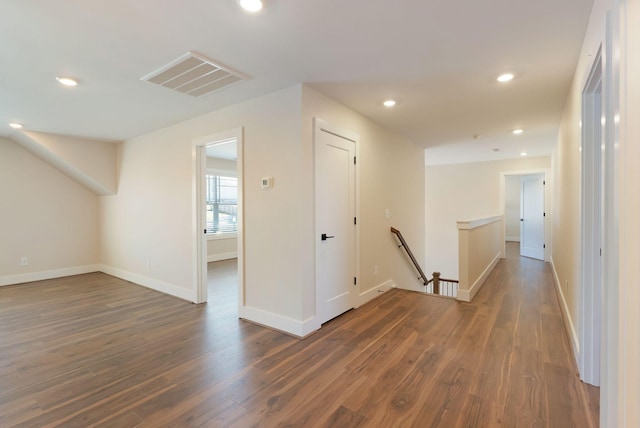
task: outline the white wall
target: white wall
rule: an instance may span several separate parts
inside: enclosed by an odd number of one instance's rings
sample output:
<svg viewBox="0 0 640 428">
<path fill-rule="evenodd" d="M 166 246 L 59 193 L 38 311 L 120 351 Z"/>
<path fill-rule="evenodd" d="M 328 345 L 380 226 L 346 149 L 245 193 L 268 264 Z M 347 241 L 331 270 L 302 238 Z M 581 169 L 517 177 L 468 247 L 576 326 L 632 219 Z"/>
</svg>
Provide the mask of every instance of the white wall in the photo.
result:
<svg viewBox="0 0 640 428">
<path fill-rule="evenodd" d="M 555 214 L 552 220 L 552 231 L 554 238 L 554 246 L 552 250 L 551 262 L 556 282 L 560 292 L 560 300 L 566 316 L 565 320 L 576 357 L 579 358 L 580 346 L 578 332 L 581 320 L 580 281 L 581 229 L 581 126 L 582 92 L 596 53 L 605 36 L 605 13 L 611 2 L 596 1 L 574 78 L 571 90 L 567 100 L 558 136 L 558 143 L 553 154 L 553 170 L 555 187 L 554 202 Z"/>
<path fill-rule="evenodd" d="M 617 387 L 620 391 L 619 396 L 611 397 L 602 407 L 608 407 L 607 411 L 616 412 L 619 419 L 628 427 L 640 426 L 640 379 L 640 368 L 638 364 L 640 360 L 640 299 L 640 240 L 640 198 L 637 193 L 640 187 L 640 89 L 640 35 L 640 0 L 630 0 L 625 3 L 621 20 L 623 41 L 620 67 L 623 71 L 620 85 L 622 94 L 623 105 L 620 110 L 619 183 L 619 227 L 620 241 L 617 254 L 620 255 L 618 277 L 620 289 L 619 309 L 608 313 L 610 321 L 618 320 L 622 326 L 619 342 L 612 353 L 608 357 L 613 360 L 621 361 L 621 366 L 612 372 L 617 380 L 609 388 Z M 611 328 L 616 328 L 617 324 L 612 324 Z M 606 426 L 607 421 L 603 421 L 602 426 Z"/>
<path fill-rule="evenodd" d="M 425 170 L 426 236 L 426 257 L 425 272 L 440 271 L 443 277 L 457 279 L 458 273 L 458 239 L 456 221 L 461 220 L 468 220 L 499 215 L 504 210 L 500 203 L 500 188 L 501 172 L 520 171 L 549 168 L 550 164 L 550 157 L 540 157 L 509 160 L 433 166 L 427 166 Z"/>
<path fill-rule="evenodd" d="M 231 160 L 212 157 L 207 157 L 207 169 L 212 170 L 211 173 L 222 173 L 226 174 L 231 177 L 237 177 L 237 170 L 236 161 Z"/>
<path fill-rule="evenodd" d="M 207 236 L 207 261 L 212 262 L 237 258 L 238 255 L 237 250 L 237 238 L 236 234 L 225 234 L 224 237 L 212 236 L 211 235 Z"/>
<path fill-rule="evenodd" d="M 186 298 L 195 297 L 194 246 L 194 140 L 231 129 L 243 127 L 244 149 L 244 215 L 245 315 L 249 318 L 298 334 L 312 324 L 315 316 L 315 263 L 313 155 L 312 117 L 317 116 L 361 135 L 361 238 L 363 276 L 361 288 L 372 287 L 392 280 L 407 288 L 416 287 L 416 280 L 393 241 L 388 228 L 391 221 L 405 231 L 417 254 L 423 258 L 424 229 L 423 214 L 424 184 L 422 150 L 402 138 L 390 134 L 369 120 L 305 86 L 296 86 L 230 107 L 124 142 L 119 149 L 119 194 L 101 198 L 101 226 L 102 260 L 108 272 L 131 278 L 145 285 Z M 260 177 L 274 176 L 274 187 L 266 191 L 261 189 Z M 384 220 L 384 208 L 392 208 L 392 220 Z M 378 264 L 380 273 L 374 279 L 373 264 Z"/>
<path fill-rule="evenodd" d="M 8 139 L 0 138 L 0 196 L 3 205 L 0 211 L 0 285 L 10 284 L 87 272 L 97 270 L 98 256 L 98 205 L 97 196 L 86 188 Z M 20 257 L 28 257 L 29 264 L 25 267 L 20 265 Z"/>
<path fill-rule="evenodd" d="M 390 232 L 390 227 L 394 226 L 402 232 L 418 260 L 424 260 L 424 173 L 423 150 L 406 139 L 387 131 L 377 124 L 330 99 L 305 85 L 303 89 L 303 135 L 306 142 L 308 162 L 312 162 L 312 143 L 313 117 L 318 117 L 338 127 L 360 135 L 357 168 L 360 180 L 359 209 L 360 263 L 359 284 L 360 304 L 378 295 L 378 289 L 386 289 L 392 284 L 404 289 L 423 290 L 422 283 L 417 279 L 418 275 L 402 250 L 398 248 L 394 237 Z M 314 290 L 309 288 L 304 300 L 305 316 L 314 313 Z M 300 195 L 309 206 L 313 207 L 313 188 L 310 187 L 307 195 Z M 313 234 L 313 216 L 309 218 L 308 229 Z M 390 209 L 390 219 L 385 219 L 385 209 Z M 308 245 L 312 245 L 314 236 L 310 235 Z M 374 267 L 378 265 L 378 275 L 374 274 Z"/>
<path fill-rule="evenodd" d="M 612 123 L 620 129 L 614 143 L 619 162 L 616 170 L 618 199 L 614 205 L 619 219 L 618 230 L 608 230 L 605 237 L 607 243 L 612 236 L 618 241 L 619 261 L 615 269 L 616 280 L 606 285 L 604 299 L 601 386 L 600 427 L 640 427 L 640 371 L 637 366 L 640 355 L 640 310 L 640 263 L 640 206 L 638 192 L 640 185 L 640 133 L 638 117 L 640 110 L 640 91 L 637 77 L 640 73 L 639 51 L 640 47 L 640 0 L 595 0 L 593 9 L 559 131 L 558 143 L 553 156 L 554 185 L 555 190 L 553 227 L 554 243 L 552 254 L 552 264 L 567 319 L 568 329 L 578 353 L 581 347 L 577 335 L 582 319 L 580 273 L 580 233 L 581 95 L 597 51 L 606 38 L 605 24 L 607 12 L 611 11 L 613 57 L 609 59 L 606 75 L 611 73 L 612 81 L 605 82 L 605 93 L 617 112 L 606 112 L 608 128 Z"/>
<path fill-rule="evenodd" d="M 244 139 L 245 255 L 245 305 L 298 321 L 302 316 L 301 303 L 302 284 L 312 284 L 312 276 L 305 269 L 311 259 L 309 252 L 300 248 L 296 238 L 306 232 L 302 219 L 304 210 L 282 210 L 292 201 L 291 197 L 305 192 L 311 179 L 310 174 L 301 161 L 300 128 L 300 87 L 297 86 L 219 110 L 125 142 L 121 145 L 119 195 L 103 197 L 101 202 L 102 224 L 101 234 L 103 263 L 121 275 L 135 276 L 138 282 L 189 299 L 195 299 L 195 249 L 193 242 L 196 231 L 194 191 L 195 169 L 193 140 L 243 126 Z M 269 192 L 260 191 L 260 176 L 275 176 L 278 184 Z"/>
<path fill-rule="evenodd" d="M 579 59 L 571 89 L 566 104 L 558 136 L 558 141 L 553 156 L 553 180 L 556 191 L 554 195 L 554 206 L 555 214 L 552 220 L 552 231 L 554 238 L 554 246 L 552 252 L 552 265 L 562 296 L 563 304 L 569 316 L 569 333 L 572 337 L 575 351 L 579 352 L 579 340 L 576 333 L 581 321 L 580 294 L 580 274 L 581 234 L 580 229 L 581 207 L 581 126 L 582 92 L 597 52 L 605 38 L 605 15 L 615 2 L 608 0 L 596 0 Z"/>
<path fill-rule="evenodd" d="M 520 214 L 521 180 L 519 176 L 515 175 L 507 175 L 505 178 L 505 206 L 504 210 L 505 222 L 505 240 L 519 242 L 520 240 Z"/>
</svg>

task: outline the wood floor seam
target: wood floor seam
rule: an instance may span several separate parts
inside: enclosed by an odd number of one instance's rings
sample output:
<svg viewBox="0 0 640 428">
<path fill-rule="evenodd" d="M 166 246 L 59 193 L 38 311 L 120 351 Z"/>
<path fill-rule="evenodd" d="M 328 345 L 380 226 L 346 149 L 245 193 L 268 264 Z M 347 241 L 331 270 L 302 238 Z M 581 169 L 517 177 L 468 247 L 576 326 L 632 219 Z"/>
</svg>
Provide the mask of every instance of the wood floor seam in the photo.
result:
<svg viewBox="0 0 640 428">
<path fill-rule="evenodd" d="M 517 246 L 507 244 L 507 258 L 500 261 L 470 304 L 395 288 L 323 325 L 319 331 L 302 340 L 238 319 L 237 308 L 236 262 L 232 260 L 209 264 L 209 303 L 197 306 L 101 273 L 95 273 L 0 288 L 0 427 L 90 426 L 127 428 L 170 427 L 417 427 L 598 427 L 598 389 L 580 382 L 549 267 L 543 262 L 519 257 Z"/>
</svg>

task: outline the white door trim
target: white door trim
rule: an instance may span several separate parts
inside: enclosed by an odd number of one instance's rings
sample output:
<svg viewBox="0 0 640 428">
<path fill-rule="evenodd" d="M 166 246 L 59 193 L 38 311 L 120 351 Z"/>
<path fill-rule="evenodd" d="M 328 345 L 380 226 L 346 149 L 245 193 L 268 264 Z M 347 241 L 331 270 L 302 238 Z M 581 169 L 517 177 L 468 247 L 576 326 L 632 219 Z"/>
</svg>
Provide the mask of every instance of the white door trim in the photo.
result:
<svg viewBox="0 0 640 428">
<path fill-rule="evenodd" d="M 206 236 L 203 232 L 206 226 L 205 209 L 205 181 L 204 177 L 206 173 L 206 146 L 217 142 L 221 143 L 232 139 L 236 139 L 237 155 L 238 201 L 238 210 L 237 223 L 238 227 L 237 238 L 238 282 L 238 308 L 240 317 L 245 303 L 244 292 L 244 257 L 243 208 L 244 204 L 243 163 L 243 128 L 237 128 L 227 131 L 194 139 L 192 143 L 192 156 L 193 160 L 192 175 L 192 201 L 193 211 L 192 220 L 193 262 L 194 303 L 203 303 L 207 301 L 207 241 Z"/>
<path fill-rule="evenodd" d="M 604 167 L 603 282 L 601 328 L 600 382 L 601 388 L 600 413 L 600 426 L 637 426 L 640 421 L 640 411 L 637 404 L 640 393 L 638 362 L 640 348 L 637 335 L 633 338 L 629 333 L 637 334 L 638 315 L 638 286 L 640 278 L 638 266 L 638 226 L 638 137 L 637 128 L 638 92 L 637 73 L 639 68 L 637 51 L 640 47 L 640 34 L 635 23 L 640 16 L 640 9 L 637 1 L 620 0 L 613 3 L 612 9 L 607 12 L 604 40 L 602 44 L 602 90 L 604 126 Z"/>
<path fill-rule="evenodd" d="M 581 205 L 580 210 L 581 243 L 580 248 L 580 282 L 581 286 L 580 301 L 582 318 L 578 325 L 580 345 L 578 359 L 580 379 L 595 386 L 600 386 L 600 363 L 602 294 L 603 278 L 601 250 L 604 246 L 603 237 L 604 220 L 603 216 L 604 194 L 603 184 L 605 170 L 603 162 L 604 126 L 600 118 L 604 115 L 603 88 L 603 66 L 602 49 L 599 49 L 582 93 L 581 175 L 580 186 Z"/>
<path fill-rule="evenodd" d="M 316 186 L 315 161 L 315 152 L 317 137 L 318 133 L 324 131 L 340 137 L 354 142 L 356 159 L 359 159 L 359 144 L 360 136 L 356 133 L 336 126 L 318 117 L 313 117 L 314 135 L 314 190 Z M 355 173 L 355 188 L 354 190 L 355 214 L 357 220 L 355 226 L 355 246 L 355 275 L 357 279 L 360 279 L 360 205 L 359 201 L 360 195 L 360 177 L 358 165 L 356 162 Z M 318 301 L 318 262 L 317 237 L 315 236 L 317 207 L 315 205 L 315 196 L 314 198 L 314 255 L 315 303 L 316 319 L 319 320 Z M 359 298 L 361 285 L 358 281 L 353 294 L 353 307 L 356 308 L 360 305 Z M 319 321 L 315 329 L 321 328 Z"/>
</svg>

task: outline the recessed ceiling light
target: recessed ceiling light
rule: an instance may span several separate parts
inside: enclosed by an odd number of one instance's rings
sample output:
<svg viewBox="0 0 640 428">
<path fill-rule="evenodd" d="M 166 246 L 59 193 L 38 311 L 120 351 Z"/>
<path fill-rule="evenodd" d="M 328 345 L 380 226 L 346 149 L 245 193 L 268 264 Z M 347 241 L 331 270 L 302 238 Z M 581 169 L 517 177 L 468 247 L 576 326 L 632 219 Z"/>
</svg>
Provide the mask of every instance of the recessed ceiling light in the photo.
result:
<svg viewBox="0 0 640 428">
<path fill-rule="evenodd" d="M 76 80 L 68 77 L 63 77 L 59 76 L 55 78 L 59 83 L 65 86 L 72 87 L 76 86 L 78 83 Z"/>
<path fill-rule="evenodd" d="M 499 82 L 501 82 L 503 83 L 511 81 L 514 77 L 515 76 L 511 73 L 505 73 L 501 75 L 497 78 L 498 83 Z"/>
<path fill-rule="evenodd" d="M 242 8 L 247 11 L 252 12 L 256 12 L 260 11 L 263 7 L 263 4 L 261 0 L 240 0 L 239 3 Z"/>
<path fill-rule="evenodd" d="M 384 101 L 383 105 L 387 107 L 392 107 L 396 105 L 396 101 L 392 100 L 388 100 Z"/>
<path fill-rule="evenodd" d="M 23 125 L 19 123 L 15 122 L 8 123 L 10 127 L 15 129 L 19 129 L 23 128 Z"/>
<path fill-rule="evenodd" d="M 518 135 L 522 134 L 524 131 L 521 129 L 515 129 L 517 130 L 513 130 L 513 134 Z"/>
<path fill-rule="evenodd" d="M 528 155 L 528 153 L 527 152 L 523 152 L 519 155 L 523 157 L 524 157 Z"/>
</svg>

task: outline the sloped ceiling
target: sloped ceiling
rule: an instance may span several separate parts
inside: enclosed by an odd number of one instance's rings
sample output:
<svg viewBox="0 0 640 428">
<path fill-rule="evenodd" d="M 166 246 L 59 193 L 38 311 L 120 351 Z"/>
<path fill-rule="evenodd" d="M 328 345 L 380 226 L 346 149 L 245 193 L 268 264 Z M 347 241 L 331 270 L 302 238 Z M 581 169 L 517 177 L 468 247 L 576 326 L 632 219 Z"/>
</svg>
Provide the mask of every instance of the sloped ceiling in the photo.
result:
<svg viewBox="0 0 640 428">
<path fill-rule="evenodd" d="M 56 1 L 24 0 L 2 3 L 0 17 L 0 135 L 10 135 L 9 121 L 23 122 L 29 130 L 107 140 L 124 140 L 234 103 L 298 83 L 305 83 L 425 147 L 455 144 L 497 145 L 522 147 L 528 144 L 532 153 L 553 143 L 592 5 L 592 0 L 467 0 L 454 2 L 446 0 L 268 0 L 259 14 L 249 14 L 239 9 L 236 0 L 135 0 L 60 0 Z M 140 78 L 191 49 L 249 76 L 248 80 L 205 97 L 195 98 L 144 82 Z M 59 74 L 78 78 L 81 85 L 70 90 L 61 87 L 54 79 Z M 511 71 L 517 76 L 510 84 L 500 85 L 494 79 L 503 71 Z M 387 98 L 397 99 L 397 106 L 388 110 L 381 103 Z M 526 132 L 516 140 L 510 131 L 522 127 Z"/>
<path fill-rule="evenodd" d="M 14 133 L 11 138 L 16 143 L 86 187 L 97 195 L 103 196 L 117 193 L 117 150 L 116 145 L 110 143 L 67 136 L 28 131 Z"/>
</svg>

